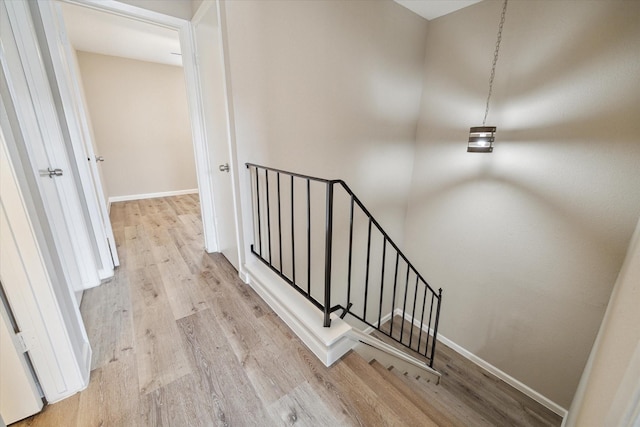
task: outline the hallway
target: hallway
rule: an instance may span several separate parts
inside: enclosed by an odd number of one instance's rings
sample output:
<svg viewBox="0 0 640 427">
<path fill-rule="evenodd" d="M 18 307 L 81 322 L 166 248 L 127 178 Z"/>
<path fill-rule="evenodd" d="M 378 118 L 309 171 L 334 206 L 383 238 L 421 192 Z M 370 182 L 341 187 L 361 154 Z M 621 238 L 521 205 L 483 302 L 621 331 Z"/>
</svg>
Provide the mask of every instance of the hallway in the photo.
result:
<svg viewBox="0 0 640 427">
<path fill-rule="evenodd" d="M 86 292 L 81 310 L 93 350 L 91 381 L 87 389 L 65 400 L 46 407 L 42 413 L 18 423 L 14 426 L 138 426 L 287 425 L 359 425 L 416 424 L 430 425 L 430 421 L 421 410 L 408 414 L 389 406 L 375 395 L 349 366 L 356 362 L 359 370 L 370 367 L 355 353 L 328 369 L 324 366 L 253 291 L 241 282 L 232 266 L 220 254 L 207 254 L 203 251 L 198 198 L 196 194 L 116 203 L 111 206 L 111 217 L 122 264 L 111 281 Z"/>
<path fill-rule="evenodd" d="M 81 310 L 93 351 L 91 381 L 87 389 L 65 400 L 45 407 L 43 412 L 13 426 L 265 426 L 288 425 L 325 426 L 374 426 L 389 425 L 428 426 L 557 425 L 560 421 L 541 407 L 498 381 L 441 344 L 436 364 L 448 384 L 435 385 L 412 379 L 395 370 L 389 371 L 376 362 L 369 364 L 356 353 L 350 353 L 330 368 L 325 367 L 303 344 L 251 288 L 240 281 L 235 270 L 221 254 L 206 254 L 202 249 L 202 232 L 198 195 L 190 195 L 114 203 L 111 207 L 111 219 L 122 263 L 112 281 L 85 292 Z"/>
</svg>

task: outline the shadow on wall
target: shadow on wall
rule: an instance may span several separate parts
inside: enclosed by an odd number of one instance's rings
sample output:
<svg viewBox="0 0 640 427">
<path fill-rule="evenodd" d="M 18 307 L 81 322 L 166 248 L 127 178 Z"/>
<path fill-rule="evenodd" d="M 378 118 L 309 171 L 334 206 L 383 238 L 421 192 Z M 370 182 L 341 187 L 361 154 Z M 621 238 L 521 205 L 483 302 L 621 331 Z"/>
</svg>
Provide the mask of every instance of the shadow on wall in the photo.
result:
<svg viewBox="0 0 640 427">
<path fill-rule="evenodd" d="M 631 227 L 616 227 L 606 220 L 612 213 L 612 205 L 618 205 L 618 219 L 631 224 L 638 214 L 638 201 L 629 183 L 640 181 L 640 171 L 637 167 L 640 151 L 637 136 L 640 132 L 639 110 L 640 97 L 629 93 L 632 88 L 624 83 L 640 72 L 633 47 L 640 39 L 635 12 L 625 16 L 624 8 L 614 8 L 603 3 L 591 6 L 587 18 L 576 23 L 572 14 L 560 14 L 552 8 L 541 8 L 536 19 L 525 19 L 527 10 L 510 6 L 507 22 L 498 79 L 505 81 L 493 101 L 495 122 L 499 123 L 495 152 L 488 158 L 478 159 L 473 155 L 463 154 L 467 128 L 449 108 L 456 108 L 477 91 L 473 70 L 482 71 L 475 61 L 482 57 L 474 46 L 472 55 L 455 55 L 456 50 L 448 50 L 446 72 L 428 72 L 427 80 L 433 77 L 432 86 L 441 80 L 456 86 L 458 97 L 440 92 L 443 98 L 427 103 L 428 112 L 423 117 L 421 136 L 450 166 L 459 164 L 460 170 L 441 174 L 431 185 L 424 185 L 411 194 L 416 206 L 438 203 L 437 199 L 466 184 L 490 181 L 514 188 L 548 211 L 548 215 L 562 220 L 565 226 L 591 241 L 616 260 L 623 258 Z M 535 36 L 547 26 L 557 27 L 557 19 L 567 21 L 562 38 L 540 38 Z M 509 38 L 509 24 L 518 27 L 518 34 Z M 553 174 L 553 180 L 537 179 L 536 175 Z M 622 19 L 624 23 L 612 29 L 612 23 Z M 435 110 L 434 105 L 449 107 Z M 429 120 L 431 114 L 437 120 Z"/>
<path fill-rule="evenodd" d="M 507 186 L 531 199 L 531 203 L 546 210 L 546 214 L 563 222 L 563 228 L 574 230 L 576 235 L 587 237 L 592 244 L 599 247 L 605 256 L 609 255 L 617 260 L 624 256 L 624 247 L 619 244 L 630 236 L 628 228 L 619 229 L 611 224 L 606 218 L 613 213 L 611 205 L 616 204 L 628 207 L 627 211 L 619 214 L 630 220 L 638 216 L 636 197 L 625 197 L 633 194 L 633 181 L 629 182 L 627 190 L 619 185 L 629 178 L 624 172 L 632 172 L 636 169 L 635 183 L 640 182 L 640 173 L 637 169 L 640 149 L 633 134 L 615 136 L 616 129 L 629 128 L 629 124 L 637 118 L 632 105 L 620 105 L 619 109 L 547 127 L 498 131 L 493 155 L 463 154 L 470 156 L 491 156 L 483 159 L 472 158 L 459 160 L 460 153 L 465 151 L 465 139 L 440 144 L 441 154 L 462 165 L 463 169 L 438 180 L 438 185 L 421 187 L 418 192 L 411 193 L 416 207 L 438 204 L 440 198 L 448 196 L 458 188 L 484 181 Z M 565 169 L 573 169 L 570 183 L 550 180 L 561 178 Z M 440 129 L 442 133 L 455 134 L 459 129 Z M 536 180 L 535 175 L 547 175 L 550 179 Z M 598 199 L 598 195 L 604 193 L 609 202 Z M 572 186 L 579 187 L 583 194 L 570 190 Z"/>
</svg>

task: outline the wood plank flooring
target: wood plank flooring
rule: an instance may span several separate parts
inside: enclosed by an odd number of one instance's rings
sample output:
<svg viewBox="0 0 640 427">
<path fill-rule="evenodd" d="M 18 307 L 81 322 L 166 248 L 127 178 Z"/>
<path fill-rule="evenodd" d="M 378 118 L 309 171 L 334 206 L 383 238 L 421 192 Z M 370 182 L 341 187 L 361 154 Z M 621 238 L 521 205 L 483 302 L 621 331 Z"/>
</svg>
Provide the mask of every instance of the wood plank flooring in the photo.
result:
<svg viewBox="0 0 640 427">
<path fill-rule="evenodd" d="M 240 281 L 235 270 L 220 254 L 206 254 L 203 249 L 199 204 L 196 194 L 173 197 L 114 203 L 111 208 L 111 218 L 121 261 L 114 277 L 108 282 L 85 293 L 81 309 L 93 351 L 91 380 L 87 389 L 63 401 L 45 407 L 44 412 L 15 424 L 19 426 L 282 426 L 413 426 L 486 425 L 487 420 L 481 414 L 431 401 L 443 393 L 473 392 L 442 389 L 418 391 L 421 386 L 374 363 L 370 365 L 356 353 L 350 353 L 328 369 L 312 354 L 251 288 Z M 452 364 L 446 355 L 441 363 Z M 458 412 L 475 415 L 463 417 Z"/>
<path fill-rule="evenodd" d="M 425 397 L 435 406 L 436 412 L 446 413 L 453 425 L 470 426 L 560 426 L 562 422 L 561 417 L 470 361 L 439 341 L 436 347 L 436 355 L 433 367 L 442 374 L 440 384 L 436 385 L 420 379 L 416 380 L 394 369 L 391 370 L 415 390 Z M 425 332 L 405 321 L 402 329 L 402 316 L 394 316 L 393 321 L 394 338 L 400 339 L 399 331 L 403 331 L 402 342 L 409 342 L 409 336 L 413 333 L 414 343 L 421 335 L 421 342 L 426 342 L 427 337 Z M 407 352 L 406 347 L 376 331 L 372 335 L 397 348 Z M 408 351 L 411 355 L 428 363 L 427 359 L 420 354 L 412 351 Z M 389 332 L 390 321 L 380 328 Z"/>
</svg>

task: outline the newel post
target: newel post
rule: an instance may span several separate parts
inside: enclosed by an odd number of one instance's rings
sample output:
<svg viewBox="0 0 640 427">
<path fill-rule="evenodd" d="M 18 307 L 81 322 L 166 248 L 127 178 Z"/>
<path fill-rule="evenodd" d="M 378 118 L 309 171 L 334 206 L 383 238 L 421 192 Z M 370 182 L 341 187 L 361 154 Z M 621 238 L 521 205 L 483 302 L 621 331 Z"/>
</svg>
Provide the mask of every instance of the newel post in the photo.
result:
<svg viewBox="0 0 640 427">
<path fill-rule="evenodd" d="M 434 368 L 433 366 L 435 351 L 439 322 L 440 311 L 442 300 L 442 288 L 439 288 L 438 295 L 438 300 L 436 312 L 436 316 L 433 337 L 433 342 L 431 350 L 430 367 Z"/>
<path fill-rule="evenodd" d="M 327 182 L 326 199 L 326 214 L 325 247 L 325 276 L 324 299 L 324 327 L 330 327 L 331 321 L 330 317 L 331 309 L 331 283 L 332 249 L 333 210 L 333 182 Z"/>
</svg>

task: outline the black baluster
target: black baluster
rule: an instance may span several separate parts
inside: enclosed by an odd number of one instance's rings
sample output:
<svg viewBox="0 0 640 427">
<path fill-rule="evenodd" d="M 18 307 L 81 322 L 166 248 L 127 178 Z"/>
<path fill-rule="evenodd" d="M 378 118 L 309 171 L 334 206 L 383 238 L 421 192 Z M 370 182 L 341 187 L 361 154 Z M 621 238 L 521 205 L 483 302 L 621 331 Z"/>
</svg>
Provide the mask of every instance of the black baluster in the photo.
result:
<svg viewBox="0 0 640 427">
<path fill-rule="evenodd" d="M 294 179 L 293 175 L 290 176 L 291 194 L 291 236 L 292 258 L 292 280 L 295 285 L 296 283 L 295 258 L 295 245 L 294 222 Z"/>
<path fill-rule="evenodd" d="M 397 277 L 398 273 L 399 257 L 399 252 L 396 251 L 395 271 L 394 274 L 394 283 L 392 301 L 392 308 L 391 306 L 392 314 L 390 328 L 389 336 L 393 338 L 393 326 L 394 320 L 393 322 L 395 307 L 396 292 L 397 286 Z"/>
<path fill-rule="evenodd" d="M 414 295 L 412 313 L 411 324 L 411 328 L 409 344 L 409 348 L 411 348 L 412 343 L 413 333 L 415 314 L 416 302 L 417 298 L 418 284 L 419 277 L 416 271 L 416 279 Z"/>
<path fill-rule="evenodd" d="M 430 338 L 431 325 L 433 310 L 433 305 L 435 297 L 435 293 L 430 293 L 432 294 L 430 306 L 430 311 L 428 325 L 427 333 L 427 337 L 425 349 L 425 354 L 424 352 L 425 357 L 428 357 L 429 340 Z"/>
<path fill-rule="evenodd" d="M 432 343 L 430 362 L 430 367 L 433 368 L 435 350 L 436 346 L 438 328 L 439 324 L 439 319 L 440 309 L 442 301 L 442 290 L 440 287 L 439 292 L 437 306 L 436 311 L 436 315 L 434 331 Z"/>
<path fill-rule="evenodd" d="M 329 327 L 331 322 L 330 316 L 331 308 L 331 285 L 332 263 L 332 240 L 333 218 L 333 182 L 327 183 L 326 196 L 326 209 L 325 262 L 325 278 L 324 301 L 324 327 Z"/>
<path fill-rule="evenodd" d="M 369 217 L 368 232 L 367 252 L 365 282 L 364 299 L 363 318 L 366 322 L 366 316 L 368 292 L 369 269 L 370 259 L 371 237 L 371 230 L 372 224 L 371 217 Z"/>
<path fill-rule="evenodd" d="M 259 171 L 257 167 L 255 168 L 256 178 L 256 185 L 257 205 L 258 227 L 258 251 L 261 258 L 262 256 L 262 243 L 261 226 L 260 203 L 260 199 L 259 176 Z"/>
<path fill-rule="evenodd" d="M 307 239 L 307 264 L 308 268 L 307 275 L 307 295 L 311 297 L 311 214 L 310 191 L 310 181 L 311 180 L 307 179 Z"/>
<path fill-rule="evenodd" d="M 351 295 L 352 257 L 353 232 L 354 216 L 354 198 L 351 194 L 350 201 L 350 221 L 349 242 L 348 265 L 348 271 L 347 294 L 347 309 L 348 311 L 351 302 L 350 295 Z"/>
<path fill-rule="evenodd" d="M 422 332 L 425 308 L 426 301 L 427 287 L 426 283 L 425 282 L 424 289 L 422 311 L 420 323 L 420 333 L 418 343 L 418 353 L 420 353 L 420 348 Z M 427 328 L 427 337 L 429 332 Z"/>
<path fill-rule="evenodd" d="M 406 307 L 408 288 L 408 283 L 410 270 L 410 266 L 407 261 L 407 269 L 405 285 L 404 300 L 402 314 L 402 320 L 400 336 L 400 341 L 402 344 L 403 337 L 403 333 L 405 320 Z"/>
<path fill-rule="evenodd" d="M 381 325 L 381 316 L 383 300 L 384 284 L 385 264 L 387 239 L 383 237 L 383 246 L 382 263 L 381 278 L 380 297 L 379 306 L 378 325 L 377 329 L 380 329 Z"/>
<path fill-rule="evenodd" d="M 266 194 L 267 212 L 267 216 L 268 250 L 268 254 L 269 264 L 273 267 L 272 260 L 272 256 L 271 251 L 272 247 L 271 242 L 271 237 L 270 214 L 269 182 L 268 177 L 268 171 L 269 170 L 265 169 Z"/>
<path fill-rule="evenodd" d="M 280 174 L 278 171 L 277 176 L 277 188 L 278 210 L 278 230 L 279 238 L 278 236 L 279 250 L 279 255 L 280 273 L 282 274 L 283 270 L 282 253 L 282 235 L 281 212 L 281 203 L 280 180 Z"/>
</svg>

